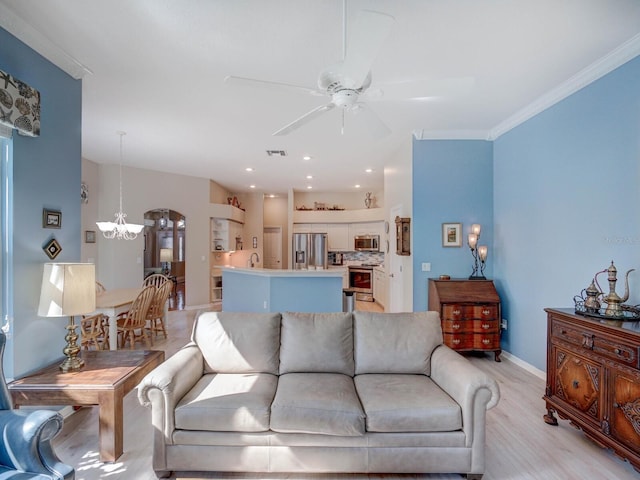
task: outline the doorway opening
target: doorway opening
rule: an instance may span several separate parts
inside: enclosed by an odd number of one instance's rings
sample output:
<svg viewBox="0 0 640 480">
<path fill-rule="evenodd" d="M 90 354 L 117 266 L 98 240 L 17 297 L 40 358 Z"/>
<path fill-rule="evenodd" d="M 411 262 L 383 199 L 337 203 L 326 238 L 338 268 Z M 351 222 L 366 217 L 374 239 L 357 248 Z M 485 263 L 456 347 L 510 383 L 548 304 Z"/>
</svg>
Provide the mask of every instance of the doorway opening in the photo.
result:
<svg viewBox="0 0 640 480">
<path fill-rule="evenodd" d="M 174 288 L 169 298 L 169 310 L 183 310 L 185 305 L 185 271 L 186 267 L 185 256 L 185 241 L 186 217 L 179 212 L 164 208 L 148 210 L 144 215 L 144 277 L 156 273 L 166 274 L 174 283 Z"/>
<path fill-rule="evenodd" d="M 263 250 L 264 263 L 264 268 L 275 269 L 283 269 L 282 254 L 282 226 L 265 226 L 263 230 L 263 241 L 264 245 Z"/>
</svg>

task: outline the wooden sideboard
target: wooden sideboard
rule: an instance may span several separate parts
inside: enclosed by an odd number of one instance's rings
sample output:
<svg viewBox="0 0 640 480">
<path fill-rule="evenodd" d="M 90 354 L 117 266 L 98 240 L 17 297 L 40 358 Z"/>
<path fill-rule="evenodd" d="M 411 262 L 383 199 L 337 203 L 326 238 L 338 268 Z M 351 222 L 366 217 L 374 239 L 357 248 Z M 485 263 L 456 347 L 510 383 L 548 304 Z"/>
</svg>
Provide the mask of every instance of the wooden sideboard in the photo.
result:
<svg viewBox="0 0 640 480">
<path fill-rule="evenodd" d="M 555 414 L 569 421 L 602 447 L 611 448 L 619 456 L 628 460 L 640 472 L 640 322 L 607 321 L 575 314 L 572 309 L 544 309 L 547 313 L 548 342 L 547 351 L 547 380 L 544 398 L 547 410 L 544 419 L 547 424 L 557 425 Z"/>
<path fill-rule="evenodd" d="M 439 311 L 441 319 L 444 339 L 446 345 L 457 351 L 493 351 L 495 355 L 495 361 L 499 362 L 501 353 L 500 338 L 501 334 L 500 321 L 500 299 L 492 280 L 473 280 L 453 279 L 449 280 L 429 279 L 428 296 L 428 310 Z"/>
</svg>

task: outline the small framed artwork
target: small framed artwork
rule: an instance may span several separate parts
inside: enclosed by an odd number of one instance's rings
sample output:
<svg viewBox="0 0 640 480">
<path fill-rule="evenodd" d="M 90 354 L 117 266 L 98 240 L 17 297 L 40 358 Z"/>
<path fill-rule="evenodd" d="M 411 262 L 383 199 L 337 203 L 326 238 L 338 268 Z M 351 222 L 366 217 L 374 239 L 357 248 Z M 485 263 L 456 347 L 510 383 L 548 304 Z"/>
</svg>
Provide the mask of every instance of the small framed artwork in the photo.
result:
<svg viewBox="0 0 640 480">
<path fill-rule="evenodd" d="M 442 247 L 462 247 L 462 223 L 442 223 Z"/>
<path fill-rule="evenodd" d="M 46 243 L 43 249 L 47 255 L 51 260 L 55 259 L 62 250 L 60 245 L 55 238 L 53 238 Z"/>
<path fill-rule="evenodd" d="M 61 229 L 61 223 L 62 219 L 61 212 L 44 208 L 43 211 L 43 228 L 52 228 Z"/>
<path fill-rule="evenodd" d="M 85 231 L 85 243 L 96 243 L 96 232 L 94 231 Z"/>
</svg>

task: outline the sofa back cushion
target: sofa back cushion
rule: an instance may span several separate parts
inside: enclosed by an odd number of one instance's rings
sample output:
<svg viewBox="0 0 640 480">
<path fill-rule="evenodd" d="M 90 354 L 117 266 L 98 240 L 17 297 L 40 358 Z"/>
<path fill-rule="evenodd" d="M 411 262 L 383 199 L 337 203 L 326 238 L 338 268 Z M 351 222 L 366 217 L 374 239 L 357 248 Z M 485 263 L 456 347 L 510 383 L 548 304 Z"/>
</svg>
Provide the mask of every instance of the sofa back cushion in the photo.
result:
<svg viewBox="0 0 640 480">
<path fill-rule="evenodd" d="M 353 344 L 353 321 L 351 313 L 295 313 L 287 312 L 282 314 L 280 357 L 280 374 L 291 373 L 337 373 L 354 376 Z"/>
<path fill-rule="evenodd" d="M 199 315 L 195 321 L 192 334 L 192 339 L 198 346 L 202 352 L 204 359 L 204 373 L 265 373 L 278 374 L 279 364 L 280 332 L 281 315 L 277 313 L 206 312 Z"/>
<path fill-rule="evenodd" d="M 355 371 L 357 375 L 374 373 L 417 374 L 430 375 L 431 365 L 431 355 L 434 349 L 444 341 L 438 312 L 388 313 L 380 313 L 356 311 L 354 315 L 354 345 Z"/>
</svg>

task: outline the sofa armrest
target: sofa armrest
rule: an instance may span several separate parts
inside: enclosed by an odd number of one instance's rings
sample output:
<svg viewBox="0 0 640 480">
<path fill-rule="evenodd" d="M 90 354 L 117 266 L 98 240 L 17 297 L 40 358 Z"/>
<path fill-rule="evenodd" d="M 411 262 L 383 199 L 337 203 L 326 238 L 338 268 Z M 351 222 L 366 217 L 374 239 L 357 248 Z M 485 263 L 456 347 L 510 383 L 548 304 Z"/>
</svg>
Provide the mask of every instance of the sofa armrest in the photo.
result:
<svg viewBox="0 0 640 480">
<path fill-rule="evenodd" d="M 155 429 L 161 431 L 168 442 L 174 427 L 174 411 L 177 404 L 182 398 L 196 383 L 203 376 L 203 356 L 198 346 L 193 343 L 189 343 L 160 365 L 145 376 L 138 386 L 138 398 L 141 405 L 152 408 L 152 422 Z"/>
<path fill-rule="evenodd" d="M 62 430 L 63 418 L 59 413 L 47 410 L 2 410 L 0 414 L 0 430 L 3 440 L 0 444 L 0 464 L 8 469 L 40 475 L 44 478 L 71 480 L 76 476 L 73 467 L 61 462 L 52 449 L 51 440 Z"/>
<path fill-rule="evenodd" d="M 484 440 L 484 432 L 486 420 L 485 412 L 497 405 L 500 397 L 499 387 L 495 380 L 474 365 L 461 355 L 445 345 L 440 345 L 434 351 L 431 358 L 431 379 L 453 398 L 460 406 L 462 414 L 463 430 L 467 436 L 467 444 L 471 445 L 475 440 Z"/>
</svg>

